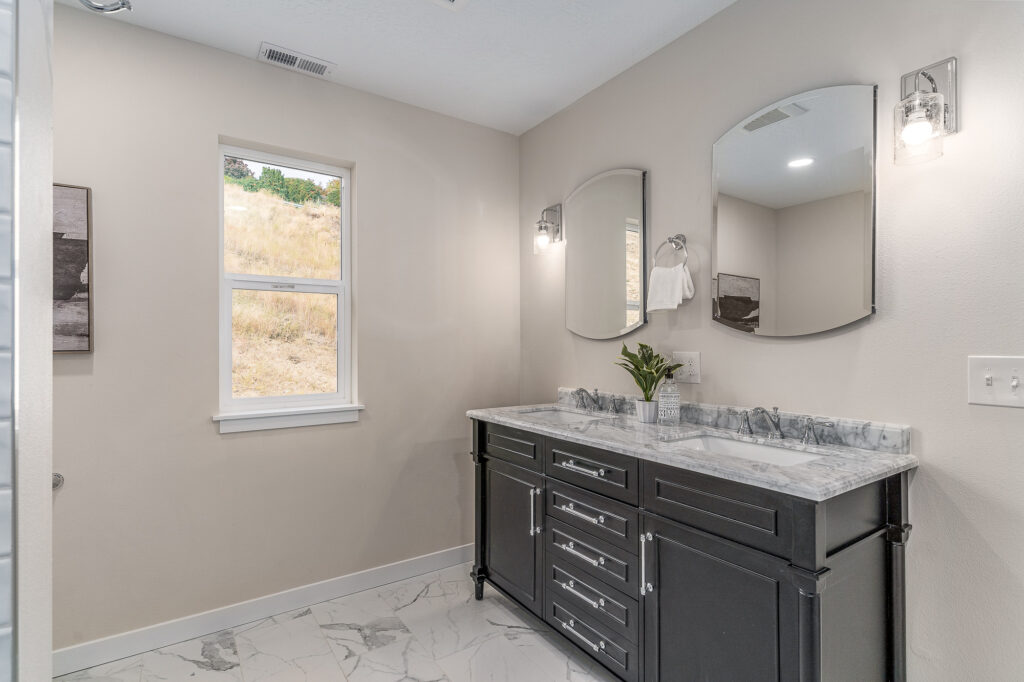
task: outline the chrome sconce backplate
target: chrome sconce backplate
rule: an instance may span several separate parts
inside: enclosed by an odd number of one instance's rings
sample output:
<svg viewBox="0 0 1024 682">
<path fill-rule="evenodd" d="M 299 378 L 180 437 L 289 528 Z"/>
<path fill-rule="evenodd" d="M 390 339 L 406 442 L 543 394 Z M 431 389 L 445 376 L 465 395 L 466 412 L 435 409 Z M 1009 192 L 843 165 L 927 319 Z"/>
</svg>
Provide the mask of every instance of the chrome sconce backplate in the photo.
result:
<svg viewBox="0 0 1024 682">
<path fill-rule="evenodd" d="M 904 100 L 917 90 L 918 74 L 928 73 L 935 82 L 937 92 L 943 95 L 945 106 L 945 123 L 946 135 L 954 134 L 959 131 L 959 124 L 957 90 L 957 59 L 952 57 L 905 74 L 900 78 L 901 88 L 900 99 Z"/>
</svg>

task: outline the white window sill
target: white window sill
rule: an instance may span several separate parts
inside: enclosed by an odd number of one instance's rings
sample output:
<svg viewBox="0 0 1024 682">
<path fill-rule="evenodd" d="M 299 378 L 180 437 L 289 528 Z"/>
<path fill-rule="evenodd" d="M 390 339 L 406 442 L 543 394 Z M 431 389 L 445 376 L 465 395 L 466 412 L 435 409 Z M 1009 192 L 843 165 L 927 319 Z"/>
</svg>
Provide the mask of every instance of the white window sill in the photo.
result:
<svg viewBox="0 0 1024 682">
<path fill-rule="evenodd" d="M 362 405 L 335 405 L 315 406 L 222 413 L 212 416 L 213 421 L 218 423 L 220 434 L 251 431 L 354 422 L 358 421 L 360 411 L 366 408 Z"/>
</svg>

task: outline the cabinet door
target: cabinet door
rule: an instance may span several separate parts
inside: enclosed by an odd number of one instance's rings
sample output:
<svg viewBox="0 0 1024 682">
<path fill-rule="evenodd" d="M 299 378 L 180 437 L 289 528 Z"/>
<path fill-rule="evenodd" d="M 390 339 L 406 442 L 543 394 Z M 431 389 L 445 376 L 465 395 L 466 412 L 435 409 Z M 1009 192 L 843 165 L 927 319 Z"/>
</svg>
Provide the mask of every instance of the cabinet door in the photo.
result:
<svg viewBox="0 0 1024 682">
<path fill-rule="evenodd" d="M 485 510 L 485 535 L 487 574 L 491 581 L 538 615 L 542 613 L 543 565 L 542 554 L 544 538 L 542 527 L 544 516 L 544 480 L 541 475 L 500 461 L 490 460 L 486 463 Z"/>
<path fill-rule="evenodd" d="M 733 680 L 748 682 L 773 682 L 796 679 L 794 654 L 797 644 L 797 591 L 786 578 L 787 564 L 773 557 L 699 531 L 645 514 L 643 520 L 642 550 L 642 578 L 646 584 L 644 601 L 645 679 L 649 682 L 713 682 Z"/>
</svg>

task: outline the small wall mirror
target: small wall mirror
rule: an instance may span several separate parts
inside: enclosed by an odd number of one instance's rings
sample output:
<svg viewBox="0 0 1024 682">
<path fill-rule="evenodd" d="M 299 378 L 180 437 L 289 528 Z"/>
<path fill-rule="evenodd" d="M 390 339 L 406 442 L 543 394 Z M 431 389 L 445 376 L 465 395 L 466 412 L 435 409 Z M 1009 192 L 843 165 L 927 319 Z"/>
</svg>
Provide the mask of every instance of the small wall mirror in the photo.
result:
<svg viewBox="0 0 1024 682">
<path fill-rule="evenodd" d="M 876 86 L 850 85 L 812 90 L 774 103 L 747 117 L 714 144 L 714 224 L 712 244 L 713 320 L 737 330 L 763 336 L 794 336 L 826 331 L 855 321 L 874 313 L 874 181 Z"/>
<path fill-rule="evenodd" d="M 627 334 L 647 322 L 644 304 L 647 272 L 645 263 L 646 243 L 645 199 L 646 191 L 646 171 L 630 169 L 616 169 L 595 176 L 573 191 L 563 202 L 562 217 L 565 236 L 565 305 L 566 327 L 575 334 L 592 339 L 611 339 Z"/>
</svg>

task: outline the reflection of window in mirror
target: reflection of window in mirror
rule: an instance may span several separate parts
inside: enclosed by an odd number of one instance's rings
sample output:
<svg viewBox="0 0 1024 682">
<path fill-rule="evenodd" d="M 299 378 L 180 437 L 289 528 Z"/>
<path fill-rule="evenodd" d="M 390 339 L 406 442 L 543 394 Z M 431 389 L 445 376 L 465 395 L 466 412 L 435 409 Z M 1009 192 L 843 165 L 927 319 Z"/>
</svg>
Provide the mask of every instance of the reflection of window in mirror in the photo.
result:
<svg viewBox="0 0 1024 682">
<path fill-rule="evenodd" d="M 640 223 L 638 219 L 627 218 L 625 228 L 626 281 L 625 283 L 626 305 L 625 328 L 639 323 L 642 298 L 640 239 Z"/>
</svg>

